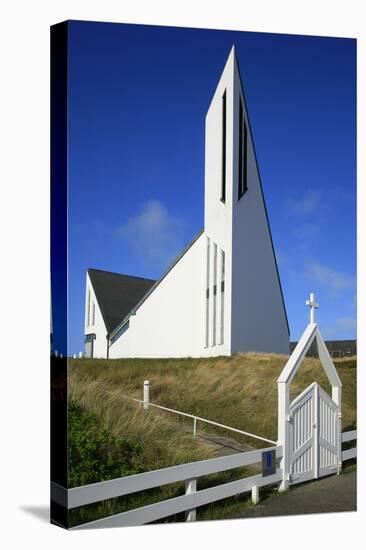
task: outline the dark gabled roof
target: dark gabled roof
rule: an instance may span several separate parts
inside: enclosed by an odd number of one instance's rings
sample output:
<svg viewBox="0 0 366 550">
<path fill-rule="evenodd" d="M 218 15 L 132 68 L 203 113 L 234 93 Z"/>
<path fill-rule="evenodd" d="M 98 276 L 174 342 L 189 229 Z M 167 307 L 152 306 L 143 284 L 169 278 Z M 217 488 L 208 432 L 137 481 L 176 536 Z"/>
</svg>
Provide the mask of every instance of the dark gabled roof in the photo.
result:
<svg viewBox="0 0 366 550">
<path fill-rule="evenodd" d="M 88 273 L 108 332 L 109 335 L 135 306 L 154 284 L 155 280 L 148 279 L 104 271 L 96 269 L 88 269 Z"/>
</svg>

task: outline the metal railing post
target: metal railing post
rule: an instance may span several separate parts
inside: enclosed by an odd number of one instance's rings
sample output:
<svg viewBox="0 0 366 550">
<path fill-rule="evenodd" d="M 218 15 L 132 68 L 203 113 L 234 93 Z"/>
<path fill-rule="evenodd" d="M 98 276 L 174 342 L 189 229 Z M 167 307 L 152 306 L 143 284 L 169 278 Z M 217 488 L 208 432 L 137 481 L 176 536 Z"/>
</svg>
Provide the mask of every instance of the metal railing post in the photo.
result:
<svg viewBox="0 0 366 550">
<path fill-rule="evenodd" d="M 193 433 L 193 436 L 196 437 L 196 431 L 197 423 L 197 419 L 198 418 L 194 417 Z"/>
<path fill-rule="evenodd" d="M 143 389 L 143 407 L 145 410 L 148 409 L 149 405 L 150 397 L 150 384 L 149 380 L 145 380 L 144 382 Z"/>
</svg>

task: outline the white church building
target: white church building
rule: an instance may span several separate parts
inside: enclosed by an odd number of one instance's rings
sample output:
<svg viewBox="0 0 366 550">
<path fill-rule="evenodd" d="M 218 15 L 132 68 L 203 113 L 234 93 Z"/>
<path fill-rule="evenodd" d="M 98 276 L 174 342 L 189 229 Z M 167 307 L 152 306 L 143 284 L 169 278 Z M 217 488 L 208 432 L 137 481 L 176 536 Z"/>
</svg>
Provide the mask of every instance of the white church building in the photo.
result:
<svg viewBox="0 0 366 550">
<path fill-rule="evenodd" d="M 89 268 L 86 278 L 85 335 L 85 353 L 87 357 L 109 358 L 202 357 L 229 355 L 239 352 L 260 352 L 289 353 L 289 327 L 249 121 L 236 55 L 233 46 L 206 115 L 205 138 L 205 179 L 204 228 L 157 281 Z"/>
</svg>

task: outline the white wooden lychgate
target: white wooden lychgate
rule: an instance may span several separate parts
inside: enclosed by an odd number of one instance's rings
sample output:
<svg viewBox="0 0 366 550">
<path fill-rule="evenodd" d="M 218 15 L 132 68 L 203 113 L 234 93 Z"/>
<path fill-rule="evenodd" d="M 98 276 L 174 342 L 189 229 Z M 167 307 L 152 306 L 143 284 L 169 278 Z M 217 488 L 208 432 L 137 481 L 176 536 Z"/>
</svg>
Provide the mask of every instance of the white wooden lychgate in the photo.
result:
<svg viewBox="0 0 366 550">
<path fill-rule="evenodd" d="M 283 446 L 282 470 L 284 475 L 279 490 L 286 490 L 290 484 L 299 483 L 333 473 L 340 473 L 342 461 L 341 420 L 341 382 L 316 323 L 314 316 L 314 308 L 318 307 L 312 294 L 306 304 L 310 306 L 310 322 L 284 368 L 278 380 L 278 443 Z M 332 387 L 332 398 L 315 382 L 310 385 L 295 399 L 290 404 L 290 384 L 298 369 L 301 365 L 310 346 L 315 339 L 317 343 L 319 358 Z"/>
</svg>

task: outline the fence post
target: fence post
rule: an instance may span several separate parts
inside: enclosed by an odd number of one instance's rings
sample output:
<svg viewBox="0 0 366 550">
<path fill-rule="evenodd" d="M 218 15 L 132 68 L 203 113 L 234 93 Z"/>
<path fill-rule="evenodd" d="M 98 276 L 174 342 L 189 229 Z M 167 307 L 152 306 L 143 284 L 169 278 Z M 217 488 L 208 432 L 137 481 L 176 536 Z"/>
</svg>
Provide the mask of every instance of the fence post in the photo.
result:
<svg viewBox="0 0 366 550">
<path fill-rule="evenodd" d="M 198 418 L 194 417 L 194 420 L 193 433 L 194 438 L 196 435 L 196 433 L 197 419 Z"/>
<path fill-rule="evenodd" d="M 281 445 L 283 448 L 283 455 L 280 464 L 282 471 L 282 480 L 279 487 L 280 492 L 285 491 L 289 488 L 290 478 L 290 453 L 289 449 L 290 439 L 290 422 L 291 420 L 289 414 L 289 388 L 287 382 L 278 382 L 278 438 L 277 445 Z"/>
<path fill-rule="evenodd" d="M 144 401 L 143 408 L 148 410 L 150 398 L 150 384 L 149 380 L 145 380 L 144 382 L 143 389 L 143 403 Z"/>
<path fill-rule="evenodd" d="M 196 478 L 192 478 L 185 481 L 185 494 L 188 495 L 196 492 L 197 490 L 197 482 Z M 185 512 L 185 518 L 187 522 L 190 521 L 195 521 L 196 519 L 196 509 L 194 508 Z"/>
<path fill-rule="evenodd" d="M 258 504 L 260 499 L 259 494 L 259 487 L 257 486 L 253 486 L 252 489 L 252 502 L 254 505 Z"/>
</svg>

